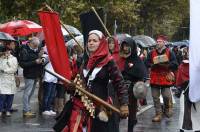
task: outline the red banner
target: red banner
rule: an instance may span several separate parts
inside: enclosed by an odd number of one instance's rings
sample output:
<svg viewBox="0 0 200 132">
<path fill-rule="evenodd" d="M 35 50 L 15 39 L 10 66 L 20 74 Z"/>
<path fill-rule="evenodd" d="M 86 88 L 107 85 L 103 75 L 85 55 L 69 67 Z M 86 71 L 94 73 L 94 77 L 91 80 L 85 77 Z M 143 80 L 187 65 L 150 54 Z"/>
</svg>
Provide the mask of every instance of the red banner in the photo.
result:
<svg viewBox="0 0 200 132">
<path fill-rule="evenodd" d="M 67 52 L 67 48 L 65 47 L 64 38 L 61 30 L 59 14 L 55 12 L 52 12 L 42 11 L 38 13 L 43 29 L 46 44 L 50 60 L 54 69 L 57 73 L 70 80 L 71 78 L 72 73 L 71 70 L 68 56 Z"/>
</svg>

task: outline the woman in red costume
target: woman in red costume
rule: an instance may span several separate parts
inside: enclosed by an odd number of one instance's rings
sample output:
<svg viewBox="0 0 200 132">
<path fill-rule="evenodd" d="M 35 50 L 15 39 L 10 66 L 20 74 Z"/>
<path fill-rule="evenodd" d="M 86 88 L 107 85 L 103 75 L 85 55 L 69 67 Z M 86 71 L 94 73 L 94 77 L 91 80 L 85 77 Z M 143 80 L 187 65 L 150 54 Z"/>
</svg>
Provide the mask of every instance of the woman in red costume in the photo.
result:
<svg viewBox="0 0 200 132">
<path fill-rule="evenodd" d="M 102 32 L 97 30 L 93 30 L 89 32 L 88 42 L 87 42 L 85 55 L 83 59 L 83 63 L 80 72 L 81 72 L 81 76 L 86 87 L 86 90 L 102 99 L 106 101 L 108 97 L 108 86 L 109 80 L 112 80 L 113 86 L 117 92 L 119 98 L 120 106 L 121 116 L 126 117 L 128 116 L 128 93 L 127 89 L 124 84 L 123 78 L 115 62 L 109 52 L 108 48 L 108 44 Z M 109 117 L 107 117 L 103 107 L 93 102 L 95 106 L 95 111 L 94 118 L 91 117 L 89 112 L 86 108 L 81 100 L 81 98 L 78 94 L 74 94 L 71 100 L 72 105 L 65 109 L 68 114 L 66 124 L 64 129 L 60 128 L 59 130 L 66 132 L 109 132 L 108 127 L 108 123 Z M 56 126 L 54 126 L 54 130 L 59 131 L 56 130 Z M 55 125 L 60 126 L 58 123 Z"/>
</svg>

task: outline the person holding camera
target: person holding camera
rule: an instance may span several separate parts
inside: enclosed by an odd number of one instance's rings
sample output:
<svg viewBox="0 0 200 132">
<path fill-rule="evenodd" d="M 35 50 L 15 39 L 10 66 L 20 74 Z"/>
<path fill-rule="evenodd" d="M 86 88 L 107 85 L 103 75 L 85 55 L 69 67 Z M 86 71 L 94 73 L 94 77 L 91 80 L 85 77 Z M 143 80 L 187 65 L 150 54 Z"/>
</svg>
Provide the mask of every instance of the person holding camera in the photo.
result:
<svg viewBox="0 0 200 132">
<path fill-rule="evenodd" d="M 44 51 L 39 49 L 40 40 L 36 37 L 32 37 L 27 45 L 23 46 L 19 54 L 19 63 L 20 65 L 23 69 L 23 73 L 25 84 L 23 99 L 23 116 L 26 117 L 35 117 L 36 115 L 35 113 L 31 112 L 31 108 L 30 103 L 31 98 L 34 93 L 36 86 L 37 80 L 41 77 L 42 73 L 42 65 L 43 61 L 42 56 L 44 52 Z"/>
<path fill-rule="evenodd" d="M 17 58 L 15 57 L 11 54 L 9 49 L 8 49 L 3 45 L 1 45 L 0 50 L 0 84 L 0 118 L 2 115 L 3 109 L 5 110 L 6 116 L 11 116 L 11 109 L 14 97 L 14 95 L 16 92 L 15 74 L 17 70 L 18 66 Z M 10 43 L 7 44 L 10 45 Z"/>
</svg>

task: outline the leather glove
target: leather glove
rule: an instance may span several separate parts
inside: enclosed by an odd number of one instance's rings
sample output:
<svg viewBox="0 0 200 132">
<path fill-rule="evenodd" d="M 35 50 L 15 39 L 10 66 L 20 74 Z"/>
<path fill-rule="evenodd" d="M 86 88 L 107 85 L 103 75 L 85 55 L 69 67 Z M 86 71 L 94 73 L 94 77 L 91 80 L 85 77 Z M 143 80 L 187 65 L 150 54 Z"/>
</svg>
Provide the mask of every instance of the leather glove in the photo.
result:
<svg viewBox="0 0 200 132">
<path fill-rule="evenodd" d="M 123 105 L 120 107 L 121 117 L 124 118 L 128 117 L 129 113 L 128 105 Z"/>
<path fill-rule="evenodd" d="M 67 90 L 71 91 L 75 90 L 75 86 L 76 87 L 74 83 L 65 83 L 64 85 L 67 89 Z"/>
</svg>

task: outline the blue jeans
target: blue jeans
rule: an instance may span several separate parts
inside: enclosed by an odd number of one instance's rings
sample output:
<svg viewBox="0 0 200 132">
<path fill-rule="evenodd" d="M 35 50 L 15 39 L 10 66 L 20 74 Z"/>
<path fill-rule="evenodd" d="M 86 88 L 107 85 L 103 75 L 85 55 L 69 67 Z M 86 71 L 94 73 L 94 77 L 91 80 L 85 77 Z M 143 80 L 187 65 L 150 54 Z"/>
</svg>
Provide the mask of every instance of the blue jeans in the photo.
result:
<svg viewBox="0 0 200 132">
<path fill-rule="evenodd" d="M 28 79 L 24 78 L 25 83 L 25 87 L 23 97 L 23 111 L 26 112 L 31 111 L 30 100 L 32 96 L 34 93 L 36 87 L 37 79 Z"/>
<path fill-rule="evenodd" d="M 44 80 L 43 85 L 43 90 L 44 88 L 43 95 L 43 111 L 48 111 L 52 110 L 52 105 L 55 95 L 56 83 L 49 82 L 45 82 Z"/>
<path fill-rule="evenodd" d="M 11 110 L 12 105 L 14 97 L 14 94 L 0 94 L 0 113 L 1 111 L 2 113 L 3 109 L 7 112 L 10 112 Z"/>
</svg>

